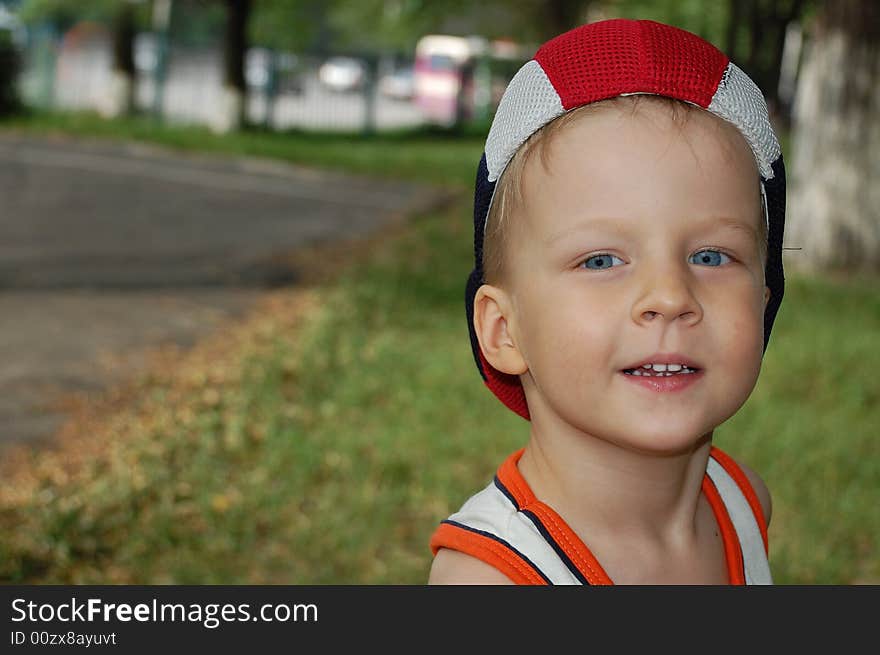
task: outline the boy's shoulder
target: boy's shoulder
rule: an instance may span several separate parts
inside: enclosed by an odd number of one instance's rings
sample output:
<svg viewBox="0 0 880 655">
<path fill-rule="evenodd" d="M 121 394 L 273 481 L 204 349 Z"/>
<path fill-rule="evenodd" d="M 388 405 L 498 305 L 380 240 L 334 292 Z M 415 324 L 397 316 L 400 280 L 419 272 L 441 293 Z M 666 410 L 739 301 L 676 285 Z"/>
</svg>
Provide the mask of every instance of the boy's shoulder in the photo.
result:
<svg viewBox="0 0 880 655">
<path fill-rule="evenodd" d="M 464 584 L 479 585 L 513 585 L 513 581 L 496 568 L 485 562 L 475 557 L 462 552 L 446 548 L 441 548 L 434 557 L 430 571 L 428 581 L 428 585 L 460 585 Z"/>
</svg>

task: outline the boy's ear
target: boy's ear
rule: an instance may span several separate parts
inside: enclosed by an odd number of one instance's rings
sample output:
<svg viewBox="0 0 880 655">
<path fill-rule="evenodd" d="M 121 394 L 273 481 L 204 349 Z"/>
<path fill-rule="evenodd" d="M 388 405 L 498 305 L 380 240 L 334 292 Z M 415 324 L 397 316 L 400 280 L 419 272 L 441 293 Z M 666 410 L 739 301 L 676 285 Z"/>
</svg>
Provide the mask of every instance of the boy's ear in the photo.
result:
<svg viewBox="0 0 880 655">
<path fill-rule="evenodd" d="M 490 365 L 500 372 L 516 375 L 526 372 L 528 367 L 511 333 L 516 319 L 510 297 L 502 288 L 484 284 L 475 293 L 473 319 L 475 332 L 484 356 Z"/>
<path fill-rule="evenodd" d="M 770 288 L 767 286 L 765 286 L 764 295 L 764 309 L 766 310 L 767 305 L 772 294 Z"/>
</svg>

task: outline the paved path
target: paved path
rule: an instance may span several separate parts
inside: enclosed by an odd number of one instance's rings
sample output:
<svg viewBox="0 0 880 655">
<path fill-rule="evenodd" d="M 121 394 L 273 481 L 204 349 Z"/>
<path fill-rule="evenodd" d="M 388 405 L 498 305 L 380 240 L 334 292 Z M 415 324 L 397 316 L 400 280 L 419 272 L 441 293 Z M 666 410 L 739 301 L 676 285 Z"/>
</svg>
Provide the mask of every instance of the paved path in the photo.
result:
<svg viewBox="0 0 880 655">
<path fill-rule="evenodd" d="M 0 444 L 25 441 L 36 444 L 49 439 L 64 417 L 52 404 L 60 392 L 98 389 L 137 370 L 140 351 L 169 342 L 185 347 L 229 318 L 243 314 L 265 288 L 296 284 L 298 272 L 287 255 L 306 246 L 363 236 L 391 221 L 438 201 L 438 191 L 414 184 L 379 181 L 258 160 L 181 155 L 152 147 L 27 137 L 0 132 Z"/>
</svg>

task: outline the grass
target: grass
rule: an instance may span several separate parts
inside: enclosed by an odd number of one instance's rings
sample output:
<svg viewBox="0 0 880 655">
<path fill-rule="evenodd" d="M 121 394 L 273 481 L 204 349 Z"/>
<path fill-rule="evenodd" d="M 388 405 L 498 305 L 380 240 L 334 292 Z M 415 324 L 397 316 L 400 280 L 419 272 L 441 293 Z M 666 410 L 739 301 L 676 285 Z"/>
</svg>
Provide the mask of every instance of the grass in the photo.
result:
<svg viewBox="0 0 880 655">
<path fill-rule="evenodd" d="M 272 292 L 258 312 L 185 353 L 160 354 L 151 374 L 98 400 L 86 399 L 57 450 L 21 454 L 17 476 L 0 482 L 0 581 L 35 583 L 143 583 L 422 584 L 431 562 L 426 543 L 437 522 L 488 481 L 502 458 L 525 441 L 528 425 L 503 407 L 482 385 L 471 358 L 462 303 L 464 281 L 472 257 L 468 191 L 462 190 L 452 207 L 422 216 L 371 241 L 341 271 L 308 287 Z M 761 472 L 772 491 L 771 564 L 776 581 L 785 584 L 839 584 L 880 581 L 880 524 L 876 491 L 880 473 L 875 441 L 880 419 L 876 335 L 880 330 L 880 307 L 875 278 L 819 279 L 791 276 L 757 388 L 741 411 L 717 431 L 717 443 Z M 459 143 L 422 173 L 454 182 L 456 168 L 473 170 L 472 152 Z M 407 139 L 395 137 L 384 145 L 379 137 L 365 147 L 375 153 L 407 149 Z M 431 158 L 431 150 L 416 136 L 418 158 Z M 347 153 L 345 162 L 361 160 L 360 153 Z M 381 161 L 410 156 L 399 152 Z"/>
<path fill-rule="evenodd" d="M 160 123 L 147 115 L 109 121 L 92 112 L 51 112 L 31 111 L 19 116 L 7 118 L 0 122 L 0 130 L 45 135 L 58 135 L 147 142 L 175 149 L 240 156 L 258 156 L 363 174 L 390 177 L 448 185 L 467 186 L 472 184 L 485 136 L 476 126 L 460 131 L 428 127 L 379 132 L 367 135 L 336 132 L 272 131 L 256 128 L 225 135 L 216 134 L 206 127 Z"/>
</svg>

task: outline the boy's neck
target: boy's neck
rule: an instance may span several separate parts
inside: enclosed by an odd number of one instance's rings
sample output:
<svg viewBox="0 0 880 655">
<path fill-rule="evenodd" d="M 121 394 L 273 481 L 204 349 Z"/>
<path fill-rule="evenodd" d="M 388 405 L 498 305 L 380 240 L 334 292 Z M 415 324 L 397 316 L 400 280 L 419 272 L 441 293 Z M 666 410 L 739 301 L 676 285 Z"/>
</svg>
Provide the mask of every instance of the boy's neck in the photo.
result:
<svg viewBox="0 0 880 655">
<path fill-rule="evenodd" d="M 577 526 L 589 526 L 604 533 L 644 537 L 666 542 L 677 541 L 693 534 L 699 498 L 711 446 L 711 432 L 700 438 L 690 451 L 668 455 L 635 452 L 587 435 L 567 436 L 540 434 L 533 426 L 531 438 L 519 463 L 519 469 L 538 499 L 551 506 L 578 532 Z"/>
</svg>

